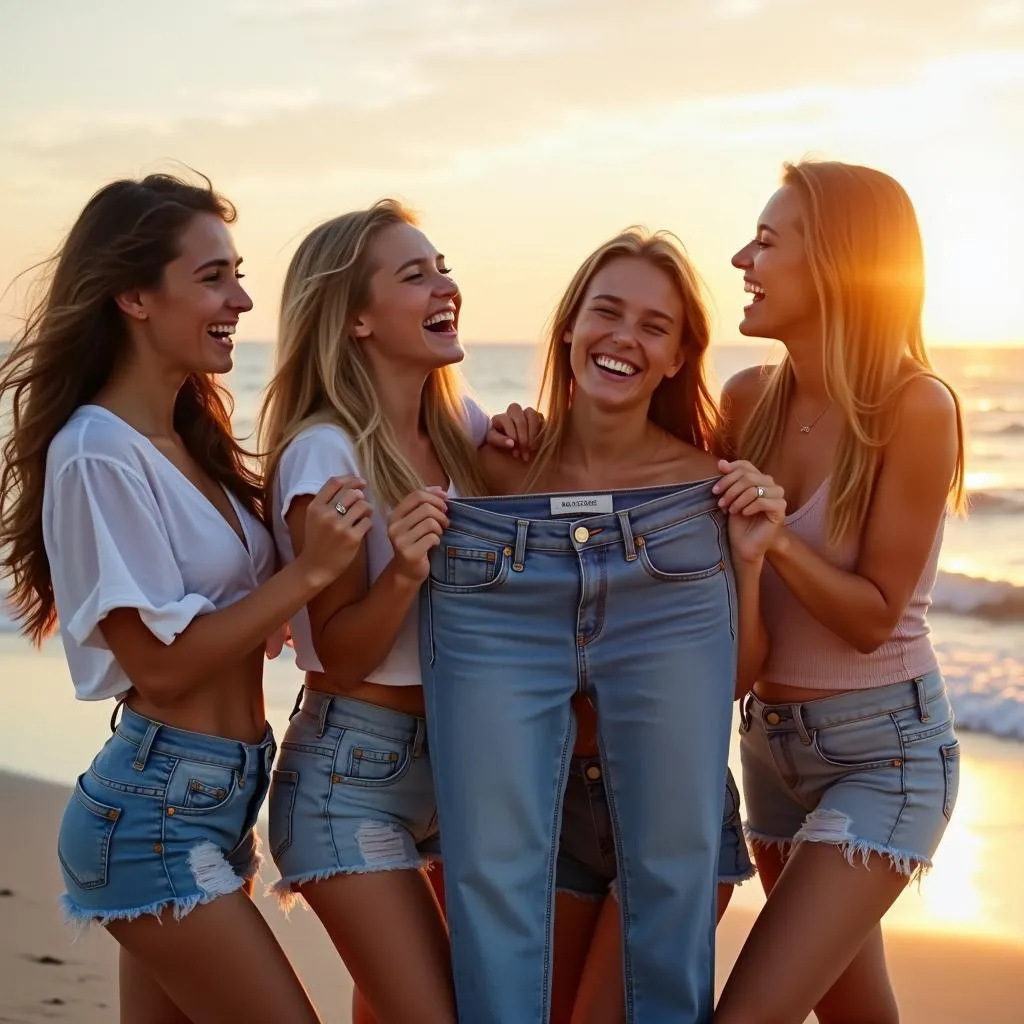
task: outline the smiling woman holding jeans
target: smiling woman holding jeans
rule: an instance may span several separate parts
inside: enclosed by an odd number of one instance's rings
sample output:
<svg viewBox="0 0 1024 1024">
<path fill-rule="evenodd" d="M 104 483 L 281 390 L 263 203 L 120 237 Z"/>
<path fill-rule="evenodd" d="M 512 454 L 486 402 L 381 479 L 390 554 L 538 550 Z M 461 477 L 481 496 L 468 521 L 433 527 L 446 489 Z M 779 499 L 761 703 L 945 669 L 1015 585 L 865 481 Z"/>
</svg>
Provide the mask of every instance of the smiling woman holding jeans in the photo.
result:
<svg viewBox="0 0 1024 1024">
<path fill-rule="evenodd" d="M 725 516 L 712 489 L 722 467 L 710 451 L 717 418 L 701 370 L 709 329 L 693 271 L 669 237 L 629 231 L 603 246 L 580 267 L 558 309 L 549 347 L 547 433 L 532 468 L 496 452 L 483 460 L 492 491 L 512 496 L 448 502 L 448 523 L 421 598 L 421 660 L 434 761 L 458 1008 L 465 1024 L 547 1022 L 550 1011 L 552 920 L 561 805 L 575 733 L 572 699 L 585 695 L 597 706 L 599 746 L 613 828 L 624 941 L 625 1004 L 629 1022 L 709 1021 L 712 1001 L 716 881 L 730 721 L 737 680 L 751 681 L 765 655 L 757 601 L 762 551 L 785 513 L 782 494 L 770 478 L 750 471 L 747 497 Z"/>
</svg>

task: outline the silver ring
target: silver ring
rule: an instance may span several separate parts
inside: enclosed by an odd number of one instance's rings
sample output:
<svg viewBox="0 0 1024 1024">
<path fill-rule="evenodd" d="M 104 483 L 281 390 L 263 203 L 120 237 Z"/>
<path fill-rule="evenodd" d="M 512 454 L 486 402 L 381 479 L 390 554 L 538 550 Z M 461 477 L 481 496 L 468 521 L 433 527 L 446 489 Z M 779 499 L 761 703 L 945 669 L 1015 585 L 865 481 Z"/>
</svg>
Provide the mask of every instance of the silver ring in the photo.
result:
<svg viewBox="0 0 1024 1024">
<path fill-rule="evenodd" d="M 335 506 L 336 511 L 342 516 L 346 516 L 348 509 L 343 503 L 339 501 Z"/>
<path fill-rule="evenodd" d="M 765 493 L 765 488 L 762 486 L 756 486 L 756 495 L 759 499 L 764 497 Z"/>
</svg>

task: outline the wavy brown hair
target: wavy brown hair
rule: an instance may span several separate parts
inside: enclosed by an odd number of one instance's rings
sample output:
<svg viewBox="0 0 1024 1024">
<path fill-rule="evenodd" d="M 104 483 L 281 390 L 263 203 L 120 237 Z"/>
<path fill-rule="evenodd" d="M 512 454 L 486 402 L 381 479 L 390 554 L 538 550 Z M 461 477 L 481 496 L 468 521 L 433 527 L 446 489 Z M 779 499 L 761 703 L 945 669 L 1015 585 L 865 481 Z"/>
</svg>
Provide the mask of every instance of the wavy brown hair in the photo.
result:
<svg viewBox="0 0 1024 1024">
<path fill-rule="evenodd" d="M 42 271 L 43 297 L 28 316 L 0 370 L 0 403 L 10 403 L 9 433 L 3 445 L 0 484 L 0 572 L 11 581 L 11 602 L 23 633 L 38 644 L 55 629 L 56 617 L 50 567 L 43 540 L 42 509 L 47 451 L 52 440 L 77 408 L 92 401 L 127 354 L 130 334 L 114 297 L 126 291 L 159 287 L 166 266 L 180 255 L 180 237 L 197 214 L 213 214 L 230 224 L 237 218 L 235 208 L 202 177 L 198 185 L 167 175 L 150 175 L 141 180 L 118 180 L 99 190 L 87 203 L 55 256 L 33 269 Z M 250 511 L 260 513 L 260 484 L 231 430 L 231 395 L 208 374 L 192 373 L 180 388 L 174 407 L 174 427 L 197 462 L 211 478 L 229 488 Z"/>
<path fill-rule="evenodd" d="M 867 516 L 884 451 L 895 429 L 898 408 L 897 393 L 911 380 L 924 375 L 940 379 L 930 361 L 922 334 L 922 311 L 925 293 L 923 245 L 913 204 L 902 186 L 889 175 L 871 168 L 832 161 L 785 163 L 782 183 L 794 189 L 801 199 L 801 225 L 806 257 L 817 293 L 823 329 L 823 372 L 827 395 L 843 416 L 844 426 L 831 476 L 828 510 L 828 543 L 835 546 L 860 534 Z M 780 442 L 796 380 L 788 353 L 774 369 L 736 444 L 739 456 L 762 467 Z M 958 513 L 965 509 L 964 422 L 958 397 L 948 382 L 942 381 L 952 394 L 956 408 L 959 449 L 949 494 L 949 507 Z"/>
<path fill-rule="evenodd" d="M 705 356 L 710 340 L 711 325 L 699 278 L 679 240 L 667 230 L 650 233 L 639 227 L 630 227 L 595 250 L 577 270 L 558 305 L 551 324 L 541 386 L 541 403 L 545 410 L 546 430 L 525 486 L 529 488 L 543 476 L 559 456 L 567 430 L 574 386 L 570 348 L 564 341 L 575 320 L 592 279 L 609 262 L 623 257 L 643 260 L 666 273 L 675 285 L 684 306 L 680 345 L 685 361 L 676 376 L 664 378 L 652 394 L 648 419 L 669 434 L 704 451 L 717 452 L 720 442 L 720 413 L 706 382 Z"/>
<path fill-rule="evenodd" d="M 370 301 L 371 279 L 377 268 L 372 251 L 373 240 L 389 225 L 417 223 L 414 214 L 394 199 L 382 199 L 367 209 L 343 214 L 316 227 L 300 244 L 289 265 L 283 287 L 274 372 L 260 414 L 261 449 L 266 455 L 265 484 L 267 509 L 277 466 L 286 445 L 302 430 L 315 423 L 339 424 L 355 444 L 360 465 L 374 494 L 387 505 L 394 506 L 424 483 L 401 451 L 381 409 L 374 380 L 362 346 L 351 336 L 354 323 Z M 422 393 L 422 424 L 444 470 L 461 494 L 484 494 L 485 487 L 477 465 L 476 452 L 467 433 L 460 378 L 453 365 L 431 370 Z"/>
</svg>

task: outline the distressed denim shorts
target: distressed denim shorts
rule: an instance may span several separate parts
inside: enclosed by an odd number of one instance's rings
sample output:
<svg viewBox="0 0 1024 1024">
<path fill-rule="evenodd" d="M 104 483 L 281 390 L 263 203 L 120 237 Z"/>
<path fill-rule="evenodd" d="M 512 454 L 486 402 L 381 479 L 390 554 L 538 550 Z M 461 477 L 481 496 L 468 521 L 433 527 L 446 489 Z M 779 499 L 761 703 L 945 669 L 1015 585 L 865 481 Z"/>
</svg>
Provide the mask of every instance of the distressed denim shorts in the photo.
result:
<svg viewBox="0 0 1024 1024">
<path fill-rule="evenodd" d="M 936 671 L 910 681 L 789 705 L 769 705 L 750 694 L 741 713 L 741 750 L 748 836 L 753 843 L 787 848 L 799 842 L 824 842 L 842 847 L 851 863 L 875 853 L 885 856 L 896 870 L 910 877 L 929 866 L 956 805 L 961 751 L 954 730 L 953 714 L 941 675 Z"/>
<path fill-rule="evenodd" d="M 564 800 L 559 852 L 556 864 L 556 886 L 559 891 L 587 899 L 600 898 L 615 890 L 616 862 L 612 822 L 599 757 L 573 757 L 570 764 Z M 731 769 L 727 774 L 718 863 L 718 883 L 739 885 L 753 876 L 754 870 L 745 841 L 741 822 L 739 793 Z"/>
<path fill-rule="evenodd" d="M 275 746 L 269 726 L 262 743 L 249 745 L 225 738 L 170 727 L 139 715 L 125 706 L 114 733 L 76 784 L 59 830 L 58 851 L 66 892 L 61 901 L 70 920 L 104 924 L 117 919 L 131 920 L 148 913 L 156 915 L 171 907 L 178 920 L 198 905 L 239 889 L 257 873 L 259 861 L 255 823 L 268 787 Z"/>
<path fill-rule="evenodd" d="M 269 841 L 271 854 L 282 877 L 274 887 L 285 909 L 294 901 L 296 886 L 340 874 L 419 868 L 439 850 L 437 810 L 423 718 L 362 701 L 303 688 L 282 741 L 280 757 L 273 772 L 269 800 Z"/>
</svg>

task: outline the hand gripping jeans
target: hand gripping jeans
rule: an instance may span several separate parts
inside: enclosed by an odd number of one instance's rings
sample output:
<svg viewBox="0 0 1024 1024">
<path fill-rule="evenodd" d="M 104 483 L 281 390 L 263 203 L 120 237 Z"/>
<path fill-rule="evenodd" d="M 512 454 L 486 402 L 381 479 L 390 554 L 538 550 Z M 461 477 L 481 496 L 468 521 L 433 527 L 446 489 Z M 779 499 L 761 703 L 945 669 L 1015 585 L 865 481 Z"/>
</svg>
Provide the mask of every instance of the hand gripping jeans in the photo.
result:
<svg viewBox="0 0 1024 1024">
<path fill-rule="evenodd" d="M 712 1019 L 715 895 L 736 661 L 736 598 L 724 520 L 708 481 L 625 492 L 450 500 L 449 526 L 431 557 L 430 577 L 422 592 L 420 642 L 442 847 L 459 1019 L 464 1024 L 544 1024 L 549 1018 L 554 888 L 561 808 L 576 729 L 569 701 L 577 690 L 589 692 L 598 710 L 600 748 L 613 827 L 622 910 L 627 1017 L 630 1024 L 694 1024 Z"/>
</svg>

